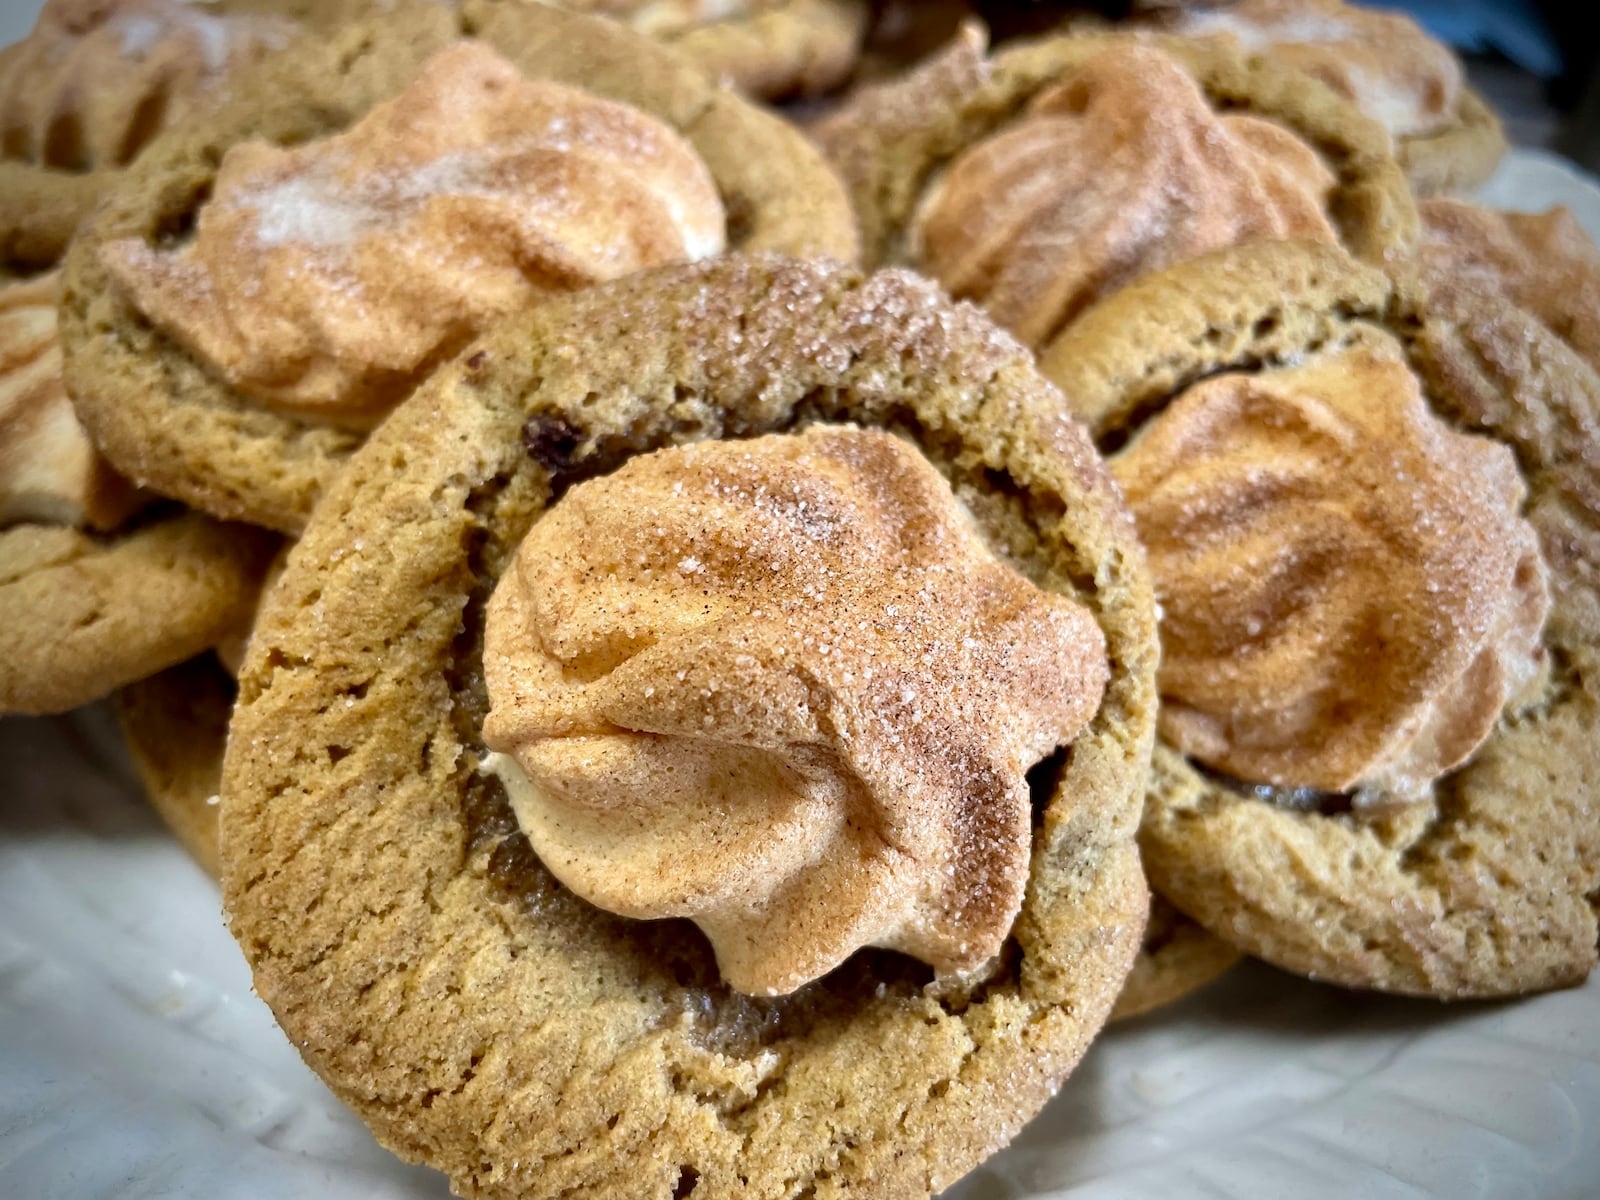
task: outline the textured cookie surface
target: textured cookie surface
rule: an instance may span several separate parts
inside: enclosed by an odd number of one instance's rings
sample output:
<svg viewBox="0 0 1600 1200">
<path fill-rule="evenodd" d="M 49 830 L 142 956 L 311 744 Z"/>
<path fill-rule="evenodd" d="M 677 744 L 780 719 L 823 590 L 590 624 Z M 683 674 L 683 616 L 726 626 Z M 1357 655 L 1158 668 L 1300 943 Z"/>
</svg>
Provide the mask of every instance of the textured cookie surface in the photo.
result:
<svg viewBox="0 0 1600 1200">
<path fill-rule="evenodd" d="M 114 705 L 129 754 L 150 803 L 187 851 L 213 879 L 220 873 L 217 834 L 223 751 L 236 686 L 214 656 L 205 654 L 133 683 L 114 694 Z"/>
<path fill-rule="evenodd" d="M 671 50 L 607 22 L 538 5 L 466 0 L 456 12 L 433 4 L 401 5 L 380 20 L 359 21 L 295 47 L 237 84 L 234 99 L 208 118 L 173 129 L 146 152 L 74 243 L 67 274 L 62 323 L 69 385 L 94 439 L 122 473 L 212 514 L 293 532 L 300 528 L 322 487 L 359 442 L 359 434 L 266 411 L 232 390 L 147 323 L 111 282 L 99 246 L 115 238 L 138 237 L 158 244 L 184 234 L 204 200 L 226 148 L 248 138 L 288 144 L 336 133 L 411 82 L 422 62 L 462 36 L 474 36 L 497 49 L 527 76 L 571 83 L 645 110 L 682 132 L 704 161 L 726 206 L 731 248 L 855 257 L 854 219 L 839 183 L 795 129 L 715 86 Z"/>
<path fill-rule="evenodd" d="M 1152 277 L 1091 311 L 1042 363 L 1106 446 L 1114 447 L 1186 385 L 1220 370 L 1247 370 L 1296 359 L 1314 348 L 1340 344 L 1354 329 L 1385 330 L 1398 337 L 1435 413 L 1460 429 L 1487 434 L 1511 448 L 1529 489 L 1525 512 L 1539 538 L 1554 601 L 1544 632 L 1551 677 L 1531 705 L 1512 707 L 1467 764 L 1437 780 L 1425 802 L 1363 814 L 1344 797 L 1322 796 L 1301 804 L 1276 803 L 1205 772 L 1160 744 L 1141 842 L 1153 886 L 1219 936 L 1274 964 L 1342 984 L 1451 998 L 1513 994 L 1578 982 L 1596 960 L 1596 890 L 1600 880 L 1600 600 L 1600 504 L 1600 379 L 1545 328 L 1494 294 L 1437 282 L 1430 294 L 1403 288 L 1325 248 L 1283 243 L 1220 254 Z"/>
<path fill-rule="evenodd" d="M 1220 977 L 1242 958 L 1241 952 L 1174 908 L 1171 903 L 1159 895 L 1152 895 L 1150 916 L 1140 951 L 1113 1010 L 1111 1021 L 1127 1020 L 1146 1015 L 1177 1001 Z"/>
<path fill-rule="evenodd" d="M 755 257 L 661 270 L 560 299 L 498 327 L 397 411 L 334 482 L 258 620 L 244 668 L 223 779 L 222 846 L 225 901 L 259 989 L 307 1060 L 398 1154 L 443 1168 L 462 1194 L 492 1196 L 927 1196 L 1005 1143 L 1059 1085 L 1109 1011 L 1139 943 L 1147 899 L 1134 841 L 1153 726 L 1154 604 L 1130 522 L 1087 439 L 1017 345 L 916 278 L 891 273 L 866 280 L 835 265 Z M 1000 959 L 966 984 L 935 983 L 926 968 L 891 952 L 862 952 L 822 980 L 778 1000 L 743 998 L 720 984 L 707 942 L 686 922 L 626 922 L 584 904 L 554 882 L 518 832 L 497 779 L 481 773 L 481 640 L 487 595 L 532 521 L 564 486 L 660 445 L 793 429 L 817 421 L 858 421 L 910 436 L 968 504 L 992 545 L 1036 583 L 1084 602 L 1106 635 L 1112 680 L 1096 718 L 1054 768 L 1037 768 L 1032 852 L 1025 904 Z"/>
<path fill-rule="evenodd" d="M 746 93 L 774 100 L 823 92 L 844 81 L 855 64 L 868 18 L 868 5 L 862 0 L 781 0 L 740 15 L 683 29 L 665 40 L 714 79 L 725 80 Z"/>
<path fill-rule="evenodd" d="M 22 525 L 0 532 L 0 712 L 59 712 L 101 697 L 119 687 L 200 653 L 249 620 L 274 539 L 258 530 L 225 525 L 196 513 L 153 517 L 102 539 L 62 526 Z"/>
</svg>

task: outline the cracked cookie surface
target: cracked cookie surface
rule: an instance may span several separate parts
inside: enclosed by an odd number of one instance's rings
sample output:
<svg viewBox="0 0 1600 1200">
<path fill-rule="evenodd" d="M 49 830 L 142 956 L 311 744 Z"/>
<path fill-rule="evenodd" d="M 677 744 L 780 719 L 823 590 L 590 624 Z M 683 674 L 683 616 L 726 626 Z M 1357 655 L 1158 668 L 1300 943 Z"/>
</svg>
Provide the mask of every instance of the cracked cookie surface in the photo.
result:
<svg viewBox="0 0 1600 1200">
<path fill-rule="evenodd" d="M 1068 1073 L 1112 1007 L 1145 925 L 1146 893 L 1134 840 L 1153 725 L 1154 609 L 1141 553 L 1105 468 L 1019 346 L 921 280 L 893 272 L 866 279 L 834 264 L 755 257 L 663 269 L 563 298 L 498 327 L 393 415 L 330 488 L 252 634 L 225 763 L 221 825 L 225 900 L 260 991 L 308 1062 L 396 1153 L 443 1168 L 463 1195 L 788 1196 L 847 1188 L 884 1196 L 924 1196 L 943 1188 L 1010 1139 Z M 478 770 L 486 698 L 480 648 L 487 597 L 528 527 L 563 488 L 659 446 L 778 431 L 843 419 L 908 436 L 951 483 L 994 549 L 1037 584 L 1084 603 L 1106 636 L 1111 675 L 1103 704 L 1066 755 L 1037 770 L 1029 876 L 1021 913 L 998 960 L 964 981 L 935 982 L 929 969 L 893 952 L 866 951 L 792 996 L 763 1000 L 737 995 L 719 981 L 707 941 L 686 922 L 628 922 L 585 904 L 555 882 L 520 835 L 499 782 Z"/>
</svg>

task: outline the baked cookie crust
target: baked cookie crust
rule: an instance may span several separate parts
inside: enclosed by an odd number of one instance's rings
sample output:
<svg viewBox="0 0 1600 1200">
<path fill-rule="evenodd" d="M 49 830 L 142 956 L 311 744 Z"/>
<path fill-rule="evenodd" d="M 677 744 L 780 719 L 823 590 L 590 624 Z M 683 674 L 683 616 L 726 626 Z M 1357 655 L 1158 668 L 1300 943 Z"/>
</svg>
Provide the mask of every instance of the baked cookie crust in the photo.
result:
<svg viewBox="0 0 1600 1200">
<path fill-rule="evenodd" d="M 894 272 L 867 279 L 837 264 L 756 256 L 659 269 L 558 299 L 500 325 L 393 414 L 329 488 L 252 633 L 225 760 L 221 825 L 224 901 L 261 993 L 308 1062 L 397 1154 L 444 1169 L 460 1193 L 477 1196 L 787 1196 L 849 1190 L 881 1196 L 928 1196 L 1001 1147 L 1059 1086 L 1111 1009 L 1144 929 L 1147 895 L 1134 842 L 1154 721 L 1154 607 L 1142 553 L 1107 471 L 1021 348 L 922 280 Z M 916 441 L 1024 574 L 1087 605 L 1106 634 L 1112 679 L 1099 714 L 1051 771 L 1039 770 L 1028 894 L 1005 951 L 989 973 L 955 986 L 901 955 L 863 951 L 824 979 L 776 1001 L 741 997 L 720 983 L 708 944 L 687 922 L 627 922 L 584 904 L 552 880 L 518 832 L 498 780 L 481 772 L 483 605 L 525 530 L 563 487 L 659 446 L 845 420 L 892 429 Z"/>
<path fill-rule="evenodd" d="M 615 24 L 541 5 L 464 0 L 456 12 L 434 4 L 402 5 L 380 20 L 358 21 L 295 46 L 238 83 L 232 99 L 209 118 L 171 130 L 148 149 L 77 237 L 68 259 L 62 315 L 65 372 L 81 418 L 102 451 L 123 473 L 206 512 L 293 533 L 302 527 L 318 495 L 362 439 L 359 434 L 266 411 L 216 379 L 170 339 L 154 330 L 114 286 L 99 253 L 104 242 L 133 235 L 157 243 L 183 237 L 204 202 L 225 149 L 248 138 L 295 143 L 337 132 L 409 83 L 424 60 L 461 37 L 477 37 L 505 55 L 526 75 L 571 83 L 654 114 L 681 132 L 705 160 L 728 212 L 730 249 L 855 257 L 857 244 L 854 219 L 840 184 L 796 129 L 710 82 L 675 52 Z"/>
<path fill-rule="evenodd" d="M 1108 449 L 1188 384 L 1213 373 L 1285 362 L 1367 325 L 1398 337 L 1435 413 L 1458 428 L 1485 433 L 1513 449 L 1529 490 L 1525 513 L 1539 535 L 1554 601 L 1543 635 L 1553 670 L 1537 703 L 1506 715 L 1468 763 L 1437 780 L 1430 800 L 1367 817 L 1329 804 L 1311 811 L 1267 802 L 1201 771 L 1167 746 L 1158 744 L 1141 841 L 1153 886 L 1219 936 L 1276 965 L 1342 985 L 1453 999 L 1512 995 L 1578 983 L 1595 966 L 1600 858 L 1600 591 L 1600 472 L 1600 378 L 1552 333 L 1496 296 L 1446 284 L 1400 284 L 1325 247 L 1284 243 L 1248 247 L 1196 260 L 1139 282 L 1092 310 L 1043 359 L 1042 366 Z"/>
<path fill-rule="evenodd" d="M 133 765 L 150 803 L 189 854 L 214 879 L 220 874 L 217 831 L 222 764 L 228 720 L 236 690 L 234 682 L 212 654 L 204 654 L 122 688 L 113 698 L 113 706 Z"/>
<path fill-rule="evenodd" d="M 157 514 L 103 538 L 63 526 L 22 525 L 0 532 L 0 629 L 5 630 L 5 650 L 0 655 L 0 712 L 58 713 L 102 697 L 119 687 L 194 656 L 249 621 L 275 539 L 259 530 L 226 525 L 195 513 Z"/>
</svg>

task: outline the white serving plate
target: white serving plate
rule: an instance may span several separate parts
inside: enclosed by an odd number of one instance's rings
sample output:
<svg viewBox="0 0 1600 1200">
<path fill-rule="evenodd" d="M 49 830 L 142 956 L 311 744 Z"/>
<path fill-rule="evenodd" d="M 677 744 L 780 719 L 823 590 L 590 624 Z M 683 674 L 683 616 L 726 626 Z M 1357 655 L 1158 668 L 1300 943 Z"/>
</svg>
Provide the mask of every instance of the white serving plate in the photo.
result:
<svg viewBox="0 0 1600 1200">
<path fill-rule="evenodd" d="M 219 893 L 144 807 L 103 705 L 62 718 L 0 721 L 0 1197 L 52 1200 L 97 1196 L 271 1200 L 295 1198 L 423 1200 L 448 1196 L 442 1176 L 392 1159 L 305 1067 L 250 989 L 247 966 L 221 923 Z M 1330 1200 L 1591 1200 L 1600 1195 L 1600 976 L 1581 989 L 1505 1004 L 1450 1007 L 1326 989 L 1252 963 L 1177 1007 L 1103 1035 L 1063 1091 L 1013 1145 L 948 1194 L 960 1200 L 1160 1200 L 1170 1197 Z M 1531 211 L 1566 202 L 1600 240 L 1600 186 L 1551 155 L 1516 153 L 1482 193 L 1492 204 Z"/>
</svg>

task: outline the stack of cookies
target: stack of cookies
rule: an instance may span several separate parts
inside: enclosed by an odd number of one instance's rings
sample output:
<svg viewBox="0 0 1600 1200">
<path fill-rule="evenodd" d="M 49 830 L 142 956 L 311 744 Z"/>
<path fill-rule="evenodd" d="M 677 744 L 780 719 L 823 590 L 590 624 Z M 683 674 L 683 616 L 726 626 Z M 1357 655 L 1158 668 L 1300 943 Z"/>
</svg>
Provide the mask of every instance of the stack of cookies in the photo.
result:
<svg viewBox="0 0 1600 1200">
<path fill-rule="evenodd" d="M 1505 144 L 1451 56 L 1407 21 L 1325 0 L 1266 0 L 1105 20 L 1058 6 L 867 6 L 842 0 L 725 3 L 342 0 L 337 4 L 51 0 L 30 38 L 0 54 L 0 637 L 0 712 L 55 713 L 111 695 L 149 799 L 220 884 L 228 922 L 287 1038 L 385 1145 L 476 1197 L 931 1196 L 1001 1149 L 1059 1088 L 1107 1020 L 1152 1012 L 1250 956 L 1333 984 L 1455 1001 L 1579 984 L 1595 965 L 1600 849 L 1600 254 L 1567 213 L 1500 214 L 1452 197 L 1492 172 Z"/>
</svg>

